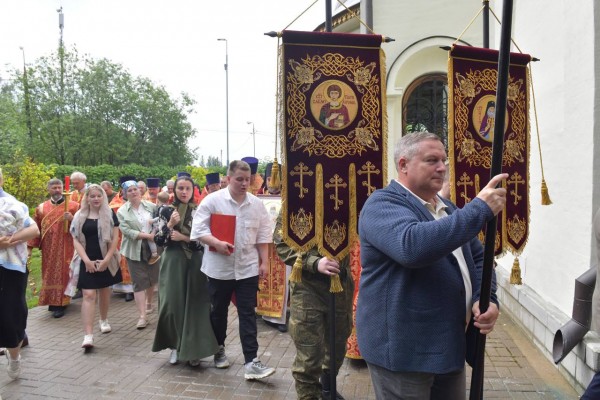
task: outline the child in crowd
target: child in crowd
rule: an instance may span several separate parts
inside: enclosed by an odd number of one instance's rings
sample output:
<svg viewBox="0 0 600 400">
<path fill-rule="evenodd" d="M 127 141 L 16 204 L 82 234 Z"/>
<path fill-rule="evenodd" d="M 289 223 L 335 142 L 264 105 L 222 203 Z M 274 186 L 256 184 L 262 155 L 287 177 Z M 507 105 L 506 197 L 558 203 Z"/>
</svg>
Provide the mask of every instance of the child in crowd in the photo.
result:
<svg viewBox="0 0 600 400">
<path fill-rule="evenodd" d="M 157 212 L 152 219 L 148 221 L 148 226 L 143 232 L 149 233 L 156 234 L 158 227 L 158 223 L 160 211 L 163 207 L 165 207 L 169 199 L 169 192 L 159 192 L 157 196 Z M 148 241 L 151 253 L 151 257 L 148 262 L 151 265 L 157 262 L 160 258 L 160 257 L 156 243 L 153 241 Z"/>
</svg>

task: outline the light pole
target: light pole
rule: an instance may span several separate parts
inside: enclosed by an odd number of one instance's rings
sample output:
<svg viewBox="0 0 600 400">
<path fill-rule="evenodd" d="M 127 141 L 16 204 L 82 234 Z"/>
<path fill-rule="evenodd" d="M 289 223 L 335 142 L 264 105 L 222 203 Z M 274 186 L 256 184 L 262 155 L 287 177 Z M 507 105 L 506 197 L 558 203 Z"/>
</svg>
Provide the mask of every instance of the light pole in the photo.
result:
<svg viewBox="0 0 600 400">
<path fill-rule="evenodd" d="M 20 50 L 22 51 L 23 61 L 23 79 L 24 97 L 25 107 L 26 121 L 26 125 L 28 130 L 30 145 L 30 151 L 32 151 L 33 139 L 32 127 L 30 105 L 29 88 L 27 74 L 25 54 L 24 47 L 20 46 Z M 33 160 L 33 155 L 31 154 L 32 158 Z"/>
<path fill-rule="evenodd" d="M 228 106 L 228 42 L 226 38 L 218 38 L 217 41 L 224 41 L 226 49 L 225 56 L 225 62 L 224 67 L 226 75 L 226 156 L 227 162 L 226 166 L 228 167 L 230 162 L 229 155 L 229 129 Z"/>
<path fill-rule="evenodd" d="M 256 157 L 255 146 L 255 137 L 256 133 L 254 123 L 250 121 L 248 121 L 247 124 L 252 124 L 252 132 L 249 133 L 252 135 L 253 135 L 253 157 Z"/>
</svg>

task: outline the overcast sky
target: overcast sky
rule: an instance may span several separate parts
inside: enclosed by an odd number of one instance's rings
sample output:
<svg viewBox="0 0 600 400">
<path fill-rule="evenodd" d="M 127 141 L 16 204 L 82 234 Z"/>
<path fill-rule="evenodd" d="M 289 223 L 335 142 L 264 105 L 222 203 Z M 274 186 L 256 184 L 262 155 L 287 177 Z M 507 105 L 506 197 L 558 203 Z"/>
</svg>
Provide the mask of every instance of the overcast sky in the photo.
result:
<svg viewBox="0 0 600 400">
<path fill-rule="evenodd" d="M 59 33 L 57 9 L 62 6 L 64 15 L 63 39 L 66 47 L 76 46 L 79 52 L 97 59 L 104 58 L 123 65 L 135 76 L 144 76 L 165 87 L 175 97 L 184 90 L 197 101 L 196 112 L 189 120 L 198 133 L 189 146 L 199 148 L 198 155 L 206 158 L 210 155 L 226 158 L 225 43 L 216 39 L 226 37 L 229 57 L 229 131 L 230 161 L 254 154 L 251 120 L 255 127 L 256 156 L 260 159 L 274 156 L 276 59 L 277 39 L 264 36 L 265 32 L 282 30 L 306 9 L 314 0 L 201 1 L 197 0 L 176 0 L 169 2 L 153 0 L 4 0 L 0 17 L 0 77 L 5 77 L 7 68 L 22 68 L 22 54 L 19 47 L 23 45 L 27 64 L 50 53 L 58 47 Z M 325 8 L 324 0 L 319 0 L 308 12 L 288 28 L 294 30 L 311 30 L 324 20 Z"/>
</svg>

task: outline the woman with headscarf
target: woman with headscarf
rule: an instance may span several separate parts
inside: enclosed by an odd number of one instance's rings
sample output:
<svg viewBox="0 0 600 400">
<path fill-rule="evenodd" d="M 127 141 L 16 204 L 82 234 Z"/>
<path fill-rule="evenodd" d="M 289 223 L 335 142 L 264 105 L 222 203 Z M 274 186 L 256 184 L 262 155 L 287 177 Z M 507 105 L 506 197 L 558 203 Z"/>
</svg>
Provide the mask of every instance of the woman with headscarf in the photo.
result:
<svg viewBox="0 0 600 400">
<path fill-rule="evenodd" d="M 166 247 L 162 257 L 159 285 L 160 307 L 156 333 L 152 350 L 157 352 L 167 348 L 172 349 L 170 363 L 175 364 L 179 361 L 188 361 L 191 366 L 199 365 L 200 359 L 213 355 L 219 350 L 210 321 L 210 301 L 207 289 L 207 278 L 200 269 L 203 253 L 203 245 L 190 241 L 192 219 L 197 206 L 193 201 L 193 179 L 184 176 L 177 179 L 174 192 L 174 201 L 172 205 L 162 208 L 159 217 L 159 229 L 155 237 L 156 244 Z"/>
<path fill-rule="evenodd" d="M 79 268 L 79 277 L 77 286 L 83 294 L 81 313 L 84 330 L 83 348 L 93 348 L 93 322 L 95 314 L 96 297 L 98 292 L 100 317 L 99 325 L 101 333 L 108 333 L 112 330 L 107 318 L 110 301 L 111 285 L 122 281 L 119 265 L 120 256 L 117 249 L 119 237 L 119 222 L 116 216 L 109 206 L 107 195 L 100 185 L 92 184 L 87 190 L 82 200 L 80 209 L 75 215 L 71 224 L 70 232 L 73 238 L 76 255 L 72 262 L 73 268 Z"/>
<path fill-rule="evenodd" d="M 131 180 L 122 183 L 123 194 L 128 201 L 118 209 L 117 216 L 120 223 L 119 227 L 122 233 L 122 239 L 120 252 L 126 259 L 133 283 L 134 299 L 139 312 L 139 318 L 136 325 L 137 329 L 144 329 L 148 324 L 147 312 L 153 312 L 152 303 L 155 287 L 158 281 L 159 263 L 149 264 L 149 260 L 151 256 L 148 241 L 154 241 L 154 235 L 144 232 L 157 208 L 153 203 L 143 200 L 136 181 Z"/>
</svg>

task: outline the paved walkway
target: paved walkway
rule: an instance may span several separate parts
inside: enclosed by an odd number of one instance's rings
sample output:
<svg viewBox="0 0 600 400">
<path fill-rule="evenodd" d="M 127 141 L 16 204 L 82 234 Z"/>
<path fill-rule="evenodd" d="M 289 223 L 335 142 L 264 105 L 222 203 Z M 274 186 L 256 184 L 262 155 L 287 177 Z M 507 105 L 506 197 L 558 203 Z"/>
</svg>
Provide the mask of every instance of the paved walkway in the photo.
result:
<svg viewBox="0 0 600 400">
<path fill-rule="evenodd" d="M 237 332 L 237 316 L 235 308 L 231 308 L 226 349 L 233 366 L 223 371 L 213 367 L 212 358 L 204 359 L 199 367 L 193 368 L 185 364 L 173 366 L 168 363 L 169 351 L 154 354 L 150 351 L 153 340 L 156 314 L 151 314 L 151 324 L 144 330 L 135 330 L 137 316 L 133 302 L 125 303 L 121 295 L 113 295 L 109 316 L 113 331 L 109 334 L 101 334 L 95 324 L 95 348 L 87 354 L 80 348 L 83 337 L 80 319 L 81 300 L 75 300 L 63 318 L 55 320 L 45 308 L 39 307 L 30 311 L 27 330 L 31 345 L 23 350 L 23 371 L 19 380 L 11 381 L 5 373 L 6 359 L 0 360 L 0 396 L 2 400 L 23 399 L 145 399 L 296 399 L 290 368 L 296 351 L 288 333 L 281 333 L 259 321 L 259 356 L 264 363 L 277 368 L 277 373 L 263 381 L 245 381 L 243 377 L 243 358 Z M 578 399 L 577 395 L 553 367 L 524 337 L 508 316 L 502 314 L 496 329 L 488 339 L 484 399 Z M 360 361 L 346 360 L 338 378 L 338 390 L 348 399 L 375 399 L 366 366 Z"/>
</svg>

